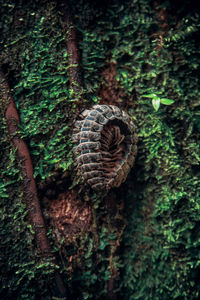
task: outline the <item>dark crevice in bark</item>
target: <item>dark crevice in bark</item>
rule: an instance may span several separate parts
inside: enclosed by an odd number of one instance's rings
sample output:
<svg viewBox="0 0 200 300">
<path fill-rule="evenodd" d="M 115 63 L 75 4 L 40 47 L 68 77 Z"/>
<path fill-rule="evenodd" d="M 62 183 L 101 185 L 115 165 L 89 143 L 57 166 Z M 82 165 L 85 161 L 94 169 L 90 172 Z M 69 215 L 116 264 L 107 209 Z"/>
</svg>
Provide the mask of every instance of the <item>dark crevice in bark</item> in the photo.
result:
<svg viewBox="0 0 200 300">
<path fill-rule="evenodd" d="M 19 131 L 20 119 L 16 107 L 15 103 L 12 96 L 10 92 L 9 86 L 5 77 L 1 71 L 0 73 L 0 93 L 1 105 L 5 115 L 6 123 L 8 132 L 13 146 L 16 150 L 16 156 L 20 166 L 20 170 L 23 184 L 24 197 L 26 204 L 30 221 L 32 226 L 35 233 L 35 237 L 36 245 L 40 254 L 43 259 L 48 259 L 57 264 L 47 237 L 47 233 L 46 228 L 39 201 L 37 191 L 35 180 L 33 176 L 33 168 L 31 159 L 28 148 L 25 142 L 21 137 Z M 54 284 L 50 283 L 51 288 L 54 295 L 58 297 L 66 297 L 66 290 L 63 283 L 59 273 L 55 270 L 54 277 Z"/>
<path fill-rule="evenodd" d="M 115 282 L 114 278 L 110 278 L 108 282 L 107 287 L 108 292 L 107 295 L 106 300 L 117 300 L 117 297 L 115 293 L 114 292 Z"/>
<path fill-rule="evenodd" d="M 106 217 L 109 229 L 108 234 L 115 234 L 117 238 L 114 240 L 110 242 L 110 256 L 109 260 L 110 276 L 109 280 L 107 282 L 107 294 L 105 299 L 108 300 L 117 300 L 118 298 L 118 294 L 116 291 L 117 286 L 119 278 L 119 273 L 120 271 L 114 262 L 119 255 L 120 255 L 120 241 L 126 225 L 123 219 L 123 212 L 124 204 L 121 200 L 120 201 L 121 197 L 117 198 L 116 197 L 115 193 L 111 192 L 104 199 L 106 207 L 107 212 L 107 216 Z"/>
</svg>

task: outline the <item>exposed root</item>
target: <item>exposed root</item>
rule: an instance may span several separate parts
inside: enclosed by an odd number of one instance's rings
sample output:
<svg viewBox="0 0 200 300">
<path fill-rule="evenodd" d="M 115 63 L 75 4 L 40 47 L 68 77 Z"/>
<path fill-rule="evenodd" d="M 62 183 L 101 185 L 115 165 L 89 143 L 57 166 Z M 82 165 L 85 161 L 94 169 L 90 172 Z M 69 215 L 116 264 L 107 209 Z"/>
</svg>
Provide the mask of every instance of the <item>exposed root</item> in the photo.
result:
<svg viewBox="0 0 200 300">
<path fill-rule="evenodd" d="M 35 235 L 36 244 L 40 253 L 43 258 L 50 258 L 56 265 L 56 261 L 52 252 L 47 236 L 46 228 L 40 205 L 39 199 L 38 198 L 36 184 L 33 175 L 33 168 L 31 159 L 27 145 L 21 137 L 19 133 L 19 127 L 20 121 L 18 113 L 7 82 L 4 74 L 0 71 L 0 98 L 3 109 L 4 108 L 7 127 L 8 132 L 10 136 L 13 147 L 17 150 L 16 154 L 20 167 L 21 174 L 23 185 L 24 196 L 26 204 L 28 210 L 29 218 L 33 228 Z M 55 288 L 53 292 L 56 296 L 61 297 L 65 297 L 66 293 L 64 285 L 60 276 L 56 270 L 54 274 L 56 284 Z"/>
</svg>

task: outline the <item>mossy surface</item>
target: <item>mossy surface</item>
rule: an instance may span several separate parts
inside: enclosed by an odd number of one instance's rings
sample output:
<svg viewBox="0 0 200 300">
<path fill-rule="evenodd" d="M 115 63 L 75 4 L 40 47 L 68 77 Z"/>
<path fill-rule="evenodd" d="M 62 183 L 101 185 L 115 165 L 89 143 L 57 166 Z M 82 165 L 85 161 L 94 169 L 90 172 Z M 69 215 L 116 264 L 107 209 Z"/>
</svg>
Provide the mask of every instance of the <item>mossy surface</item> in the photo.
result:
<svg viewBox="0 0 200 300">
<path fill-rule="evenodd" d="M 77 110 L 101 101 L 101 85 L 108 85 L 102 73 L 111 64 L 115 64 L 117 85 L 123 90 L 123 98 L 119 100 L 119 106 L 127 110 L 136 125 L 139 139 L 137 160 L 125 183 L 118 189 L 114 190 L 104 199 L 94 193 L 79 195 L 91 205 L 93 223 L 89 232 L 80 233 L 75 241 L 69 243 L 66 247 L 57 245 L 49 227 L 49 235 L 65 283 L 74 299 L 103 299 L 108 292 L 109 277 L 115 278 L 114 288 L 118 296 L 125 300 L 146 299 L 200 299 L 199 275 L 200 253 L 200 176 L 199 165 L 200 161 L 199 64 L 199 37 L 200 17 L 193 1 L 189 10 L 188 1 L 165 1 L 159 5 L 151 1 L 141 0 L 96 2 L 83 0 L 71 1 L 75 24 L 78 34 L 84 89 L 84 103 L 70 91 L 68 72 L 69 68 L 64 35 L 62 29 L 62 18 L 55 1 L 18 1 L 1 1 L 1 22 L 0 60 L 3 71 L 7 74 L 13 97 L 17 106 L 21 121 L 21 133 L 27 143 L 34 166 L 34 173 L 41 199 L 44 192 L 41 187 L 54 184 L 62 175 L 67 190 L 71 184 L 72 150 L 71 138 L 73 123 L 77 116 Z M 33 235 L 24 201 L 22 183 L 17 160 L 9 139 L 4 118 L 5 107 L 1 105 L 0 131 L 1 179 L 0 183 L 1 211 L 0 237 L 1 241 L 1 283 L 0 299 L 51 299 L 48 283 L 55 266 L 48 261 L 41 261 L 39 254 L 35 250 Z M 171 106 L 161 105 L 157 113 L 153 108 L 151 99 L 142 96 L 153 93 L 161 97 L 175 100 Z M 111 205 L 112 199 L 116 203 Z"/>
</svg>

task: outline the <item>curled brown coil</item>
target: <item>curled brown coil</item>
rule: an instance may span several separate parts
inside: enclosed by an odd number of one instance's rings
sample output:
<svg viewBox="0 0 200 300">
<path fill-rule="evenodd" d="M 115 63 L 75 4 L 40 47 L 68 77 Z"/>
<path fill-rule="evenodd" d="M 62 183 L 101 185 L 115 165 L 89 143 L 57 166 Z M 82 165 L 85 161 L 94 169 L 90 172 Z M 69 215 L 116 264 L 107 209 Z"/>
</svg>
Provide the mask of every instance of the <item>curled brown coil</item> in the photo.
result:
<svg viewBox="0 0 200 300">
<path fill-rule="evenodd" d="M 74 148 L 74 153 L 76 156 L 77 167 L 78 171 L 89 185 L 95 190 L 108 190 L 112 187 L 118 187 L 121 183 L 125 181 L 130 169 L 134 163 L 137 150 L 137 136 L 135 130 L 135 126 L 128 115 L 128 114 L 120 110 L 117 106 L 109 105 L 95 105 L 89 110 L 85 110 L 80 116 L 82 120 L 76 121 L 73 139 L 77 144 Z"/>
</svg>

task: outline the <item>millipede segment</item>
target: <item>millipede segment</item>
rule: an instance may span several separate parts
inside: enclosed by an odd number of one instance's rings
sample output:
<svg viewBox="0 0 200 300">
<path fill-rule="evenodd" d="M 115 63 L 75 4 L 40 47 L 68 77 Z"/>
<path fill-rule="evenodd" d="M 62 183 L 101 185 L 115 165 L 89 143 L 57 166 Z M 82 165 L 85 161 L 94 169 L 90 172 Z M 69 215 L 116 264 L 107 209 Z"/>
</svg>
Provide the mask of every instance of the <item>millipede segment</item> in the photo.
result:
<svg viewBox="0 0 200 300">
<path fill-rule="evenodd" d="M 112 187 L 118 187 L 121 183 L 125 181 L 130 169 L 134 163 L 137 150 L 137 143 L 138 139 L 135 130 L 135 126 L 126 112 L 120 110 L 117 106 L 109 105 L 95 105 L 89 110 L 85 110 L 80 116 L 81 120 L 76 121 L 74 130 L 73 139 L 77 145 L 73 148 L 76 159 L 77 169 L 87 183 L 95 190 L 99 191 L 104 190 L 108 190 Z"/>
</svg>

